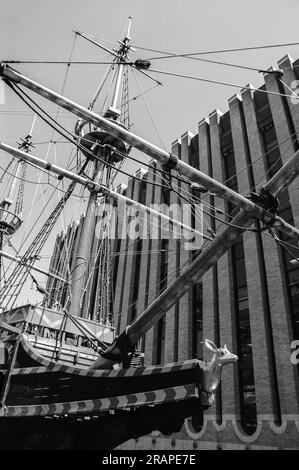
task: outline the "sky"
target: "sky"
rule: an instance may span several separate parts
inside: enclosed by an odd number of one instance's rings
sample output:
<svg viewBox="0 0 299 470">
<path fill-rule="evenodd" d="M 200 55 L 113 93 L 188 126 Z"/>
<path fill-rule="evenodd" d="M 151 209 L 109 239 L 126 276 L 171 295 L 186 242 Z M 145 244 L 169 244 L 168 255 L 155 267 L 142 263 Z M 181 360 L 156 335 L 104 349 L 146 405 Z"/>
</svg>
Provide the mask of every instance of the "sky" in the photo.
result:
<svg viewBox="0 0 299 470">
<path fill-rule="evenodd" d="M 90 36 L 107 47 L 116 47 L 116 41 L 123 37 L 128 17 L 132 15 L 131 43 L 136 50 L 131 56 L 132 60 L 152 57 L 158 54 L 140 49 L 140 47 L 174 53 L 190 53 L 240 47 L 299 42 L 298 27 L 299 4 L 297 0 L 250 0 L 158 0 L 54 0 L 50 1 L 32 0 L 2 0 L 0 20 L 0 60 L 69 60 L 74 41 L 74 29 Z M 188 130 L 195 134 L 198 122 L 216 108 L 226 113 L 228 107 L 227 100 L 238 92 L 238 88 L 178 78 L 150 72 L 164 84 L 157 87 L 132 103 L 131 112 L 132 132 L 170 151 L 171 143 Z M 85 106 L 89 103 L 106 69 L 107 65 L 71 65 L 66 79 L 66 66 L 55 64 L 21 64 L 13 66 L 19 71 L 46 86 Z M 57 190 L 45 209 L 52 190 L 45 175 L 40 179 L 43 184 L 36 186 L 40 174 L 34 169 L 29 169 L 27 179 L 33 182 L 26 185 L 23 229 L 12 238 L 12 244 L 22 253 L 63 193 Z M 179 58 L 151 60 L 151 69 L 177 73 L 233 83 L 241 87 L 250 83 L 259 88 L 263 78 L 256 72 Z M 31 127 L 33 116 L 31 112 L 10 90 L 5 88 L 4 102 L 0 106 L 0 140 L 14 146 L 21 136 L 25 136 Z M 299 58 L 299 45 L 250 51 L 210 54 L 203 57 L 264 69 L 274 64 L 288 52 L 294 59 Z M 55 162 L 61 166 L 66 166 L 70 158 L 70 146 L 63 143 L 52 145 L 42 142 L 60 138 L 38 119 L 33 129 L 34 155 Z M 78 218 L 84 210 L 85 202 L 74 196 L 69 203 L 67 214 L 59 220 L 46 246 L 39 266 L 47 269 L 55 237 L 74 218 Z M 83 39 L 77 37 L 71 60 L 107 60 L 107 54 Z M 63 110 L 57 119 L 72 132 L 76 119 Z M 28 282 L 20 300 L 41 299 Z M 138 76 L 138 82 L 142 92 L 152 88 L 155 83 L 142 76 Z M 50 112 L 56 112 L 58 107 L 34 95 L 37 102 Z M 130 77 L 130 97 L 140 94 L 134 77 Z M 126 161 L 123 168 L 131 175 L 141 165 Z M 7 155 L 0 153 L 0 167 L 4 169 L 10 159 Z M 141 162 L 148 162 L 148 158 L 135 153 Z M 117 182 L 126 181 L 126 176 L 118 177 Z M 0 186 L 0 192 L 5 189 L 4 180 Z M 43 275 L 36 275 L 43 284 Z M 24 231 L 29 235 L 24 243 Z M 66 189 L 66 180 L 61 188 Z"/>
</svg>

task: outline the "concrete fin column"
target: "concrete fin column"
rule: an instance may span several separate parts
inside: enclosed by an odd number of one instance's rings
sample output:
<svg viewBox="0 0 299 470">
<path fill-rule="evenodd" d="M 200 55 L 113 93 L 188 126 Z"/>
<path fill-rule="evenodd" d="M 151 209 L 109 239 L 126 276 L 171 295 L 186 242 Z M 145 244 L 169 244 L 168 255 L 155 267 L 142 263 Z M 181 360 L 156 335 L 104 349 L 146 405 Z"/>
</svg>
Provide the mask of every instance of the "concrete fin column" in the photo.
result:
<svg viewBox="0 0 299 470">
<path fill-rule="evenodd" d="M 55 241 L 50 262 L 49 271 L 51 273 L 56 274 L 56 264 L 58 244 L 58 239 L 59 235 L 57 235 Z M 54 295 L 54 292 L 52 292 L 52 287 L 54 282 L 54 278 L 52 277 L 48 277 L 47 280 L 46 286 L 46 290 L 52 295 Z"/>
<path fill-rule="evenodd" d="M 92 275 L 92 279 L 90 279 L 89 290 L 88 288 L 89 294 L 88 302 L 89 300 L 88 308 L 90 312 L 91 319 L 95 320 L 101 312 L 99 306 L 100 301 L 101 281 L 101 276 L 99 271 L 99 265 Z M 103 215 L 101 208 L 98 206 L 96 217 L 95 226 L 95 234 L 92 247 L 92 266 L 94 267 L 100 252 L 102 241 L 102 237 L 103 223 L 102 219 Z M 95 292 L 91 292 L 91 289 L 95 289 Z M 94 302 L 92 300 L 94 294 Z"/>
<path fill-rule="evenodd" d="M 77 222 L 73 222 L 68 228 L 67 230 L 66 243 L 65 248 L 67 252 L 66 254 L 66 258 L 64 267 L 62 273 L 62 277 L 71 281 L 70 276 L 71 278 L 71 264 L 73 253 L 73 247 L 76 231 Z M 68 285 L 67 287 L 64 282 L 64 286 L 61 290 L 60 295 L 61 299 L 65 290 L 66 295 L 65 299 L 62 299 L 64 304 L 66 302 L 68 295 L 70 291 Z"/>
<path fill-rule="evenodd" d="M 256 259 L 257 252 L 254 244 L 251 251 L 247 252 L 247 245 L 255 235 L 247 233 L 244 237 L 246 265 L 251 326 L 257 409 L 257 414 L 273 414 L 275 420 L 279 419 L 279 407 L 282 413 L 296 413 L 296 393 L 292 366 L 290 360 L 290 342 L 288 322 L 288 311 L 287 300 L 279 258 L 278 247 L 274 240 L 266 235 L 262 235 L 262 250 L 261 259 Z M 258 182 L 267 169 L 265 159 L 258 158 L 264 153 L 256 115 L 253 91 L 245 89 L 242 92 L 242 100 L 249 146 L 252 162 L 253 179 Z M 266 318 L 268 307 L 270 311 L 270 320 Z M 278 387 L 278 393 L 275 392 L 276 380 Z M 237 103 L 235 103 L 236 112 L 238 115 Z M 263 268 L 266 272 L 263 277 Z M 247 87 L 251 87 L 250 83 Z"/>
<path fill-rule="evenodd" d="M 67 254 L 67 250 L 68 252 L 67 246 L 68 230 L 63 230 L 62 235 L 62 242 L 60 246 L 59 257 L 59 268 L 60 275 L 61 277 L 65 277 L 66 273 L 65 272 L 67 264 L 68 257 Z M 63 283 L 60 279 L 56 284 L 56 295 L 57 301 L 61 302 L 61 298 Z"/>
<path fill-rule="evenodd" d="M 70 270 L 72 274 L 72 278 L 70 281 L 72 282 L 75 263 L 76 258 L 76 254 L 78 253 L 79 246 L 81 238 L 83 222 L 85 215 L 81 215 L 79 221 L 76 221 L 74 228 L 75 231 L 73 239 L 72 248 L 72 253 Z M 81 311 L 80 310 L 79 314 L 81 315 Z"/>
<path fill-rule="evenodd" d="M 90 234 L 92 240 L 90 246 L 90 250 L 88 263 L 88 272 L 86 278 L 86 283 L 84 287 L 86 289 L 84 295 L 83 305 L 82 310 L 88 311 L 87 318 L 93 318 L 93 306 L 90 305 L 92 294 L 91 290 L 93 283 L 93 279 L 95 275 L 99 277 L 98 273 L 95 273 L 95 264 L 99 250 L 99 247 L 101 242 L 102 234 L 96 230 L 97 226 L 97 218 L 99 211 L 99 206 L 97 206 L 95 213 L 94 233 Z"/>
<path fill-rule="evenodd" d="M 54 248 L 50 264 L 49 272 L 59 275 L 58 266 L 59 261 L 60 257 L 59 252 L 60 243 L 61 243 L 62 232 L 56 236 Z M 57 283 L 57 279 L 53 277 L 49 277 L 48 280 L 46 289 L 51 295 L 53 297 L 57 300 L 57 292 L 56 287 Z M 52 302 L 54 300 L 50 300 L 52 304 Z"/>
<path fill-rule="evenodd" d="M 75 264 L 76 253 L 78 252 L 78 248 L 80 243 L 82 230 L 83 220 L 85 216 L 84 214 L 80 216 L 80 220 L 79 220 L 76 232 L 74 239 L 73 250 L 72 264 L 71 268 L 71 272 L 73 272 L 73 271 Z"/>
<path fill-rule="evenodd" d="M 291 89 L 298 95 L 299 87 L 299 81 L 296 76 L 293 66 L 293 60 L 287 53 L 282 59 L 278 61 L 278 65 L 281 70 L 283 70 L 283 75 L 282 80 L 287 86 L 284 85 L 284 89 L 286 94 L 292 95 Z M 294 129 L 296 133 L 297 138 L 299 141 L 299 99 L 294 96 L 293 95 L 291 99 L 287 98 L 286 100 L 290 113 L 293 123 Z M 298 226 L 299 220 L 299 199 L 298 195 L 296 199 L 291 201 L 292 205 L 292 209 L 295 221 L 295 225 Z M 299 194 L 299 178 L 297 178 L 289 185 L 289 191 L 294 192 L 295 196 Z"/>
<path fill-rule="evenodd" d="M 150 215 L 151 256 L 149 258 L 150 267 L 149 268 L 148 297 L 148 304 L 152 303 L 159 294 L 160 280 L 160 255 L 159 251 L 161 248 L 161 242 L 160 219 L 156 216 Z M 147 332 L 145 340 L 145 361 L 146 365 L 150 365 L 155 362 L 157 343 L 156 345 L 157 325 L 156 325 Z M 154 195 L 153 200 L 154 204 L 161 204 L 161 186 L 154 186 Z M 155 170 L 155 182 L 161 183 L 161 178 L 157 176 L 158 172 Z M 155 168 L 157 168 L 157 164 L 155 162 Z"/>
<path fill-rule="evenodd" d="M 232 274 L 229 259 L 230 255 L 227 251 L 219 260 L 217 264 L 218 288 L 218 296 L 219 310 L 218 315 L 220 343 L 219 346 L 227 345 L 228 349 L 235 353 L 236 350 L 236 342 L 233 334 L 234 330 L 233 325 L 234 319 L 233 302 L 234 300 Z M 213 177 L 219 181 L 225 183 L 226 177 L 223 165 L 223 158 L 221 150 L 220 135 L 220 119 L 222 115 L 222 111 L 216 110 L 209 115 L 210 129 L 211 153 L 213 172 Z M 239 414 L 238 400 L 236 395 L 237 385 L 235 382 L 236 370 L 237 366 L 224 367 L 222 371 L 221 392 L 222 414 Z M 223 199 L 217 197 L 216 202 L 217 208 L 227 213 L 227 205 Z M 216 219 L 215 223 L 216 231 L 223 227 L 222 223 Z"/>
<path fill-rule="evenodd" d="M 66 263 L 65 249 L 66 237 L 66 232 L 64 229 L 61 233 L 60 242 L 58 245 L 58 250 L 57 254 L 58 256 L 56 268 L 58 273 L 62 278 L 62 275 L 63 269 Z M 56 301 L 59 303 L 61 290 L 62 282 L 61 280 L 55 279 L 55 282 L 53 287 L 54 289 Z"/>
<path fill-rule="evenodd" d="M 111 250 L 113 254 L 112 266 L 113 278 L 113 283 L 115 278 L 117 280 L 119 269 L 119 260 L 118 247 L 120 247 L 122 238 L 121 235 L 123 227 L 123 224 L 125 224 L 125 214 L 123 214 L 124 209 L 118 204 L 115 210 L 115 215 L 114 213 L 115 221 L 115 238 L 112 242 Z M 117 186 L 116 191 L 120 194 L 125 194 L 127 190 L 127 184 L 122 183 Z M 116 328 L 117 326 L 115 311 L 115 298 L 113 298 L 113 324 Z M 99 305 L 99 289 L 97 289 L 96 299 L 95 301 L 95 305 Z M 113 286 L 114 290 L 114 295 L 115 297 L 118 290 L 118 286 L 115 280 L 116 286 Z M 114 276 L 115 269 L 117 270 Z M 95 310 L 95 316 L 97 313 Z"/>
<path fill-rule="evenodd" d="M 178 302 L 166 313 L 165 344 L 165 363 L 176 361 L 178 360 L 177 354 L 178 352 L 178 328 L 176 316 L 176 312 L 178 312 Z M 178 269 L 180 261 L 179 242 L 173 235 L 169 234 L 168 268 L 167 279 L 167 285 L 171 284 L 178 275 Z M 172 144 L 171 151 L 172 153 L 180 158 L 181 154 L 181 142 L 179 138 Z M 171 191 L 170 194 L 170 206 L 178 208 L 179 203 L 178 196 L 175 192 Z M 169 214 L 179 221 L 180 213 Z M 176 180 L 174 180 L 175 184 L 180 183 Z M 176 229 L 174 226 L 174 233 Z"/>
<path fill-rule="evenodd" d="M 122 308 L 124 291 L 124 286 L 126 275 L 126 269 L 127 259 L 126 250 L 130 242 L 130 241 L 127 235 L 127 213 L 125 204 L 122 204 L 119 209 L 120 211 L 119 216 L 122 220 L 120 229 L 121 229 L 118 235 L 121 239 L 119 260 L 116 285 L 117 286 L 115 294 L 114 303 L 114 324 L 116 328 L 116 334 L 118 334 L 122 331 L 121 327 L 126 319 L 127 312 L 124 312 Z M 128 181 L 127 194 L 126 194 L 128 198 L 132 198 L 134 189 L 134 179 L 130 178 Z M 123 314 L 125 319 L 123 321 Z"/>
<path fill-rule="evenodd" d="M 179 299 L 179 316 L 178 339 L 178 360 L 181 361 L 191 358 L 192 350 L 192 340 L 191 342 L 192 334 L 192 287 Z M 189 264 L 192 258 L 192 251 L 188 249 L 189 241 L 184 235 L 184 231 L 182 231 L 180 243 L 180 265 L 183 266 L 179 272 L 183 272 Z M 190 143 L 194 135 L 188 131 L 181 136 L 181 160 L 190 165 L 189 157 L 190 153 Z M 191 203 L 190 205 L 183 199 L 181 199 L 181 221 L 187 225 L 191 225 Z M 182 182 L 181 185 L 181 191 L 185 198 L 188 197 L 187 192 L 189 192 L 189 185 Z M 185 218 L 188 212 L 190 217 Z"/>
<path fill-rule="evenodd" d="M 134 283 L 135 267 L 136 255 L 134 254 L 136 250 L 138 242 L 138 232 L 136 231 L 138 222 L 137 212 L 135 207 L 131 205 L 130 210 L 130 214 L 134 217 L 127 222 L 129 222 L 128 229 L 128 234 L 129 238 L 128 243 L 128 248 L 125 253 L 127 259 L 126 264 L 126 268 L 123 291 L 122 313 L 121 320 L 121 331 L 123 331 L 130 322 L 130 309 L 132 301 L 133 287 Z M 134 184 L 134 188 L 132 200 L 139 201 L 139 197 L 141 181 L 136 179 Z M 140 174 L 141 178 L 143 176 Z"/>
<path fill-rule="evenodd" d="M 215 309 L 214 296 L 213 267 L 202 277 L 203 299 L 203 339 L 209 339 L 215 342 Z M 201 171 L 211 176 L 210 165 L 210 146 L 209 123 L 209 119 L 205 118 L 198 123 L 199 139 L 199 161 Z M 208 360 L 210 356 L 205 347 L 204 350 L 204 359 Z M 212 223 L 212 219 L 205 215 L 204 217 L 207 224 L 209 225 Z M 209 236 L 212 236 L 207 230 L 206 224 L 204 224 L 204 233 Z"/>
<path fill-rule="evenodd" d="M 257 235 L 251 232 L 245 232 L 243 236 L 243 240 L 247 285 L 250 327 L 252 347 L 252 355 L 256 404 L 257 414 L 266 413 L 273 413 L 273 400 L 269 400 L 269 393 L 271 396 L 271 387 L 272 383 L 270 373 L 269 358 L 267 348 L 267 331 L 265 323 L 265 292 L 263 292 L 262 274 L 260 260 L 258 254 L 258 244 Z M 245 124 L 242 113 L 242 103 L 240 95 L 234 95 L 229 101 L 230 116 L 235 157 L 237 178 L 239 190 L 241 194 L 248 195 L 250 192 L 254 183 L 250 177 L 251 166 L 248 167 L 250 155 L 248 153 Z M 257 154 L 251 153 L 252 159 L 257 158 Z M 257 180 L 260 179 L 262 173 L 260 173 Z M 260 360 L 262 355 L 263 361 Z"/>
<path fill-rule="evenodd" d="M 289 98 L 269 94 L 268 97 L 273 121 L 282 161 L 284 163 L 293 155 L 298 146 L 296 136 L 292 136 L 293 132 L 289 114 L 287 110 L 288 105 L 286 101 L 284 106 L 284 100 L 289 100 Z M 289 185 L 288 190 L 290 201 L 293 211 L 295 226 L 299 227 L 299 183 L 297 178 Z M 265 74 L 264 78 L 267 91 L 272 91 L 278 93 L 282 92 L 279 88 L 277 79 L 271 74 Z M 289 90 L 287 94 L 292 94 Z"/>
<path fill-rule="evenodd" d="M 150 253 L 151 247 L 151 227 L 149 217 L 148 215 L 141 219 L 140 226 L 141 236 L 143 240 L 142 246 L 143 246 L 141 257 L 140 268 L 140 278 L 138 295 L 137 308 L 137 315 L 143 312 L 147 305 L 147 298 L 149 274 Z M 145 201 L 145 205 L 149 207 L 153 203 L 154 191 L 154 186 L 149 182 L 153 182 L 155 177 L 155 170 L 153 167 L 149 167 L 148 172 L 145 178 L 147 180 Z"/>
</svg>

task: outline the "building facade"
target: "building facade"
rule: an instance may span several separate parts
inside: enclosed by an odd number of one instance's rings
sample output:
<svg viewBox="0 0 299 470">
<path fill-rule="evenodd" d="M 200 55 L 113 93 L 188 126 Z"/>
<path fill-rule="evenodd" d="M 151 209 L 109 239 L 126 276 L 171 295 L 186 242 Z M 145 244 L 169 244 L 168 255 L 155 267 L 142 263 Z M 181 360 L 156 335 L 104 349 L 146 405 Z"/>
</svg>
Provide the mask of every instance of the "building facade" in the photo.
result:
<svg viewBox="0 0 299 470">
<path fill-rule="evenodd" d="M 296 352 L 299 348 L 299 263 L 295 261 L 298 255 L 297 242 L 278 233 L 280 241 L 275 240 L 264 226 L 256 222 L 251 231 L 246 231 L 234 246 L 194 285 L 184 295 L 146 335 L 139 346 L 144 350 L 146 365 L 172 362 L 195 358 L 210 360 L 209 352 L 204 350 L 201 343 L 206 337 L 221 347 L 225 342 L 229 349 L 240 357 L 237 364 L 223 367 L 221 386 L 217 392 L 216 403 L 205 412 L 203 419 L 187 419 L 180 432 L 167 438 L 157 433 L 123 444 L 120 449 L 276 449 L 299 448 L 299 356 Z M 229 100 L 227 113 L 216 110 L 199 122 L 197 136 L 187 132 L 172 144 L 172 152 L 182 160 L 246 196 L 266 183 L 299 147 L 299 104 L 294 94 L 293 99 L 285 97 L 298 89 L 299 71 L 299 60 L 294 61 L 287 55 L 277 63 L 283 74 L 264 73 L 264 84 L 258 92 L 248 85 Z M 117 332 L 121 331 L 140 314 L 191 261 L 197 253 L 197 249 L 186 250 L 184 242 L 173 235 L 158 218 L 143 220 L 142 215 L 134 213 L 131 217 L 138 217 L 138 234 L 133 241 L 129 236 L 114 239 L 111 243 L 113 256 L 112 272 L 114 290 L 113 321 Z M 189 184 L 170 175 L 168 180 L 176 190 L 170 191 L 158 166 L 153 161 L 146 172 L 141 170 L 128 180 L 128 186 L 119 186 L 118 191 L 146 205 L 163 203 L 177 208 L 186 202 L 194 208 L 200 199 L 191 192 Z M 236 213 L 236 208 L 209 193 L 201 196 L 204 235 L 219 234 Z M 279 197 L 278 214 L 288 222 L 299 228 L 299 182 L 298 177 Z M 65 249 L 66 240 L 71 254 L 75 253 L 80 234 L 80 223 L 73 225 L 57 238 L 51 265 L 53 271 L 66 275 L 66 266 L 58 253 Z M 84 297 L 84 307 L 92 318 L 98 318 L 98 300 Z M 92 283 L 96 292 L 100 289 L 100 278 L 93 273 Z M 48 282 L 48 290 L 55 296 L 64 292 Z M 200 229 L 202 221 L 195 217 L 191 221 L 194 227 Z M 148 233 L 155 229 L 155 236 L 141 236 L 141 226 Z M 91 256 L 95 256 L 99 239 L 95 237 Z M 118 235 L 125 218 L 118 217 Z"/>
</svg>

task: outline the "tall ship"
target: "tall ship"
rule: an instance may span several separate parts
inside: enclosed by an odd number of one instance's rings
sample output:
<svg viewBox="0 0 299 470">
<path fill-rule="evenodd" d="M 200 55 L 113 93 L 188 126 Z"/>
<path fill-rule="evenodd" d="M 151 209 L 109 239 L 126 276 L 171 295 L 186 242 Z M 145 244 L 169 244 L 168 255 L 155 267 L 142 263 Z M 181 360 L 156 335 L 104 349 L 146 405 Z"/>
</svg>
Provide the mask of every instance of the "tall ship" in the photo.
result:
<svg viewBox="0 0 299 470">
<path fill-rule="evenodd" d="M 14 61 L 2 61 L 0 75 L 5 84 L 35 115 L 29 133 L 22 137 L 17 148 L 0 142 L 0 149 L 12 157 L 2 176 L 3 189 L 0 204 L 0 309 L 0 410 L 1 448 L 34 449 L 111 449 L 131 438 L 142 436 L 156 430 L 168 435 L 179 430 L 185 419 L 191 416 L 201 419 L 204 411 L 214 404 L 214 392 L 220 384 L 222 366 L 238 361 L 237 355 L 205 338 L 204 344 L 213 354 L 210 363 L 196 359 L 147 367 L 143 361 L 142 338 L 165 314 L 175 301 L 223 255 L 254 220 L 261 220 L 270 226 L 298 237 L 298 231 L 277 215 L 277 197 L 280 191 L 298 175 L 298 154 L 294 155 L 264 187 L 247 198 L 182 161 L 178 157 L 131 132 L 130 125 L 128 71 L 132 69 L 157 85 L 159 81 L 151 71 L 151 62 L 142 58 L 132 59 L 134 52 L 130 36 L 131 16 L 123 37 L 112 50 L 76 30 L 75 35 L 110 54 L 107 70 L 88 106 L 84 107 L 16 71 Z M 150 217 L 158 217 L 174 229 L 187 231 L 193 237 L 200 236 L 207 240 L 206 248 L 194 250 L 192 263 L 117 335 L 115 326 L 113 264 L 115 260 L 116 239 L 110 231 L 119 229 L 124 211 L 131 208 Z M 187 185 L 192 196 L 188 203 L 193 211 L 193 222 L 189 225 L 174 216 L 140 203 L 114 188 L 115 180 L 122 171 L 123 162 L 131 158 L 132 147 L 137 149 L 159 165 L 163 189 L 180 192 L 180 187 L 172 184 L 174 178 L 182 185 Z M 24 249 L 15 250 L 14 237 L 24 229 L 23 210 L 24 195 L 27 191 L 26 168 L 33 166 L 67 184 L 59 201 Z M 79 225 L 72 225 L 64 235 L 68 241 L 62 245 L 60 260 L 46 269 L 40 267 L 39 262 L 46 244 L 57 228 L 57 223 L 78 187 L 88 191 L 88 199 L 85 214 Z M 205 236 L 198 228 L 195 221 L 202 194 L 210 192 L 236 205 L 239 210 L 232 225 L 218 235 Z M 38 118 L 73 146 L 75 157 L 66 168 L 36 156 L 34 126 Z M 35 93 L 77 117 L 76 123 L 71 132 L 61 125 L 34 100 Z M 41 301 L 17 304 L 28 279 L 40 295 Z M 41 275 L 47 279 L 45 286 L 38 280 Z"/>
</svg>

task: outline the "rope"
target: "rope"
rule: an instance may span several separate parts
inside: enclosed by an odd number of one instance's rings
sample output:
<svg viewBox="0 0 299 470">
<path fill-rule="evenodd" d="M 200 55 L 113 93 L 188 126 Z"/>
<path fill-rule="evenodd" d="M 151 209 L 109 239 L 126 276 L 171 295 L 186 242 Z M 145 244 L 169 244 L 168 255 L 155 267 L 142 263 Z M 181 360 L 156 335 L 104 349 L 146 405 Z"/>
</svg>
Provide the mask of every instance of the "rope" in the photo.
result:
<svg viewBox="0 0 299 470">
<path fill-rule="evenodd" d="M 260 89 L 253 87 L 254 88 L 241 85 L 239 85 L 227 82 L 220 81 L 209 79 L 205 79 L 205 78 L 187 75 L 165 71 L 155 70 L 152 69 L 153 72 L 171 76 L 183 78 L 190 79 L 203 82 L 217 84 L 221 85 L 234 87 L 240 89 L 247 89 L 252 91 L 253 90 L 257 92 L 275 95 L 289 98 L 293 98 L 291 95 L 279 93 L 277 92 Z"/>
<path fill-rule="evenodd" d="M 140 86 L 136 76 L 133 69 L 132 68 L 132 72 L 138 88 L 140 93 L 139 97 L 140 96 L 141 97 L 148 114 L 156 133 L 161 143 L 165 151 L 166 149 L 166 148 L 154 120 L 151 114 L 148 106 L 144 97 Z M 156 86 L 158 86 L 157 84 Z"/>
<path fill-rule="evenodd" d="M 43 60 L 3 60 L 3 63 L 12 64 L 65 64 L 69 66 L 70 65 L 82 65 L 80 64 L 89 65 L 115 65 L 115 62 L 107 61 L 71 61 L 73 60 L 65 61 Z M 131 62 L 121 61 L 121 63 L 128 65 L 133 65 L 134 63 L 135 62 Z"/>
<path fill-rule="evenodd" d="M 237 48 L 223 49 L 215 50 L 203 51 L 192 53 L 176 54 L 172 54 L 168 52 L 152 49 L 134 45 L 135 48 L 138 49 L 156 53 L 167 54 L 167 56 L 159 57 L 151 57 L 146 60 L 154 60 L 158 59 L 167 58 L 170 56 L 175 57 L 189 57 L 208 54 L 221 53 L 233 52 L 242 51 L 257 50 L 271 48 L 275 48 L 289 46 L 295 46 L 299 45 L 299 42 L 293 42 L 291 43 L 284 43 L 268 45 L 256 46 L 252 46 Z"/>
</svg>

